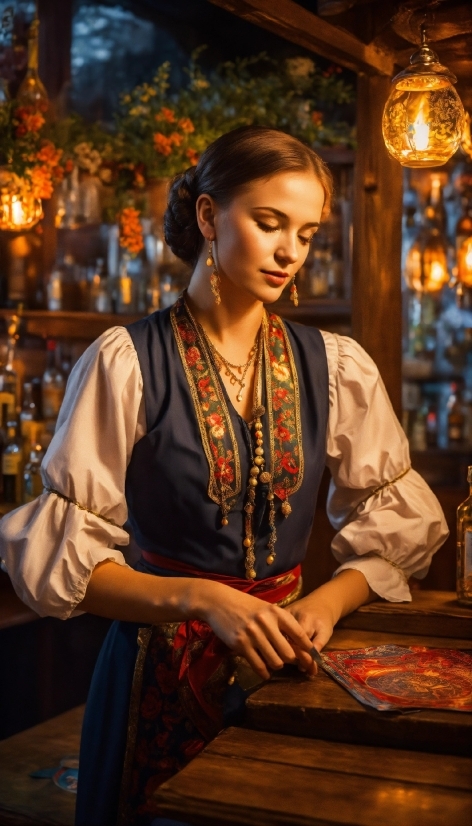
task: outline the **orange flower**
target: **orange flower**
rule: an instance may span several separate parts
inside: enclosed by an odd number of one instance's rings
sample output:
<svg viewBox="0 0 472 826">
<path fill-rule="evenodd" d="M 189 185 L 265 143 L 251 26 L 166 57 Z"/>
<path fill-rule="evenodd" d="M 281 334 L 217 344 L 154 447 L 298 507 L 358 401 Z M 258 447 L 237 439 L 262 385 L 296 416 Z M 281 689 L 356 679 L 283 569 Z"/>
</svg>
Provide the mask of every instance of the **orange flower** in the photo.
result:
<svg viewBox="0 0 472 826">
<path fill-rule="evenodd" d="M 311 114 L 311 118 L 314 125 L 319 126 L 323 125 L 322 124 L 323 118 L 323 113 L 319 111 L 313 111 Z"/>
<path fill-rule="evenodd" d="M 28 132 L 38 132 L 44 124 L 45 120 L 43 116 L 38 112 L 34 112 L 26 115 L 23 119 L 23 124 Z"/>
<path fill-rule="evenodd" d="M 193 166 L 197 165 L 199 157 L 197 152 L 193 148 L 189 147 L 186 151 L 185 153 L 191 165 L 192 166 Z"/>
<path fill-rule="evenodd" d="M 46 166 L 42 165 L 41 166 L 37 165 L 32 168 L 31 173 L 31 187 L 34 198 L 47 199 L 51 198 L 53 191 L 53 187 L 50 170 Z"/>
<path fill-rule="evenodd" d="M 184 132 L 191 133 L 195 131 L 195 128 L 193 123 L 190 118 L 183 118 L 178 121 L 178 125 Z"/>
<path fill-rule="evenodd" d="M 170 139 L 161 133 L 157 131 L 153 136 L 154 147 L 157 152 L 165 156 L 171 155 L 172 150 L 172 143 Z"/>
<path fill-rule="evenodd" d="M 174 123 L 176 120 L 174 112 L 170 108 L 163 107 L 160 111 L 155 117 L 155 120 L 158 122 L 164 120 L 170 123 Z"/>
<path fill-rule="evenodd" d="M 169 137 L 169 139 L 173 145 L 178 146 L 179 146 L 183 143 L 183 139 L 182 135 L 177 132 L 173 132 Z"/>
<path fill-rule="evenodd" d="M 64 151 L 56 148 L 52 142 L 48 141 L 43 144 L 41 148 L 37 154 L 37 159 L 46 165 L 53 168 L 57 166 L 61 157 Z"/>
<path fill-rule="evenodd" d="M 133 256 L 137 255 L 144 247 L 142 228 L 139 218 L 140 212 L 131 206 L 123 209 L 119 217 L 120 225 L 120 246 L 127 250 Z"/>
</svg>

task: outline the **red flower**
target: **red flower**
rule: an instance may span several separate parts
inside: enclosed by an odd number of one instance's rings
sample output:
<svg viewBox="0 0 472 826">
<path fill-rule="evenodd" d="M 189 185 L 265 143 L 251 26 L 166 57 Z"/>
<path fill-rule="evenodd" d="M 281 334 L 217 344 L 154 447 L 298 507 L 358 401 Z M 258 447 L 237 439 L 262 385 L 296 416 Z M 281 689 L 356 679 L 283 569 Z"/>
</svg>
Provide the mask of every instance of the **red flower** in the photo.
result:
<svg viewBox="0 0 472 826">
<path fill-rule="evenodd" d="M 197 384 L 200 395 L 205 398 L 212 392 L 212 388 L 208 387 L 211 380 L 210 377 L 203 377 L 199 379 Z"/>
<path fill-rule="evenodd" d="M 188 367 L 193 367 L 200 360 L 201 356 L 199 349 L 194 346 L 188 349 L 186 353 L 186 360 Z"/>
<path fill-rule="evenodd" d="M 275 437 L 282 441 L 290 441 L 290 433 L 286 428 L 279 424 L 278 424 L 275 430 Z"/>
<path fill-rule="evenodd" d="M 195 342 L 196 338 L 195 332 L 190 328 L 183 325 L 179 325 L 178 329 L 181 337 L 185 342 L 191 343 Z"/>
<path fill-rule="evenodd" d="M 223 422 L 222 417 L 218 414 L 214 413 L 209 416 L 206 417 L 206 421 L 209 426 L 221 425 Z"/>
<path fill-rule="evenodd" d="M 189 161 L 191 166 L 196 166 L 198 162 L 199 156 L 196 150 L 190 147 L 186 150 L 185 154 Z"/>
<path fill-rule="evenodd" d="M 287 452 L 283 456 L 281 460 L 282 467 L 290 473 L 295 474 L 298 472 L 299 468 L 294 459 L 291 453 Z"/>
<path fill-rule="evenodd" d="M 223 457 L 219 457 L 217 461 L 217 468 L 215 471 L 215 477 L 228 484 L 232 483 L 234 479 L 234 475 L 233 470 L 227 459 Z"/>
<path fill-rule="evenodd" d="M 27 132 L 27 127 L 22 124 L 21 124 L 16 128 L 15 133 L 16 137 L 23 137 Z"/>
<path fill-rule="evenodd" d="M 163 749 L 167 746 L 167 742 L 169 737 L 169 731 L 165 731 L 163 732 L 159 732 L 154 739 L 153 744 L 159 749 Z"/>
<path fill-rule="evenodd" d="M 176 674 L 163 663 L 159 663 L 156 667 L 155 674 L 156 681 L 163 694 L 170 694 L 175 690 L 177 686 Z"/>
<path fill-rule="evenodd" d="M 141 714 L 146 719 L 155 719 L 160 713 L 162 706 L 162 701 L 159 690 L 154 687 L 149 687 L 141 703 Z"/>
</svg>

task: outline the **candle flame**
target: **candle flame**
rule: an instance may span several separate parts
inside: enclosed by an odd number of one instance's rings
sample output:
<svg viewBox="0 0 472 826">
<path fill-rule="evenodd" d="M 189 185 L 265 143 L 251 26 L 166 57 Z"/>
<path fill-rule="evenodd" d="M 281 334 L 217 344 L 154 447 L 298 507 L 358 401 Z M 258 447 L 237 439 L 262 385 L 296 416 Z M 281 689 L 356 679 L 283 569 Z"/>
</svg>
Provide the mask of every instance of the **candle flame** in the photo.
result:
<svg viewBox="0 0 472 826">
<path fill-rule="evenodd" d="M 12 223 L 16 226 L 21 227 L 25 223 L 26 217 L 21 200 L 18 198 L 12 198 L 11 211 Z"/>
<path fill-rule="evenodd" d="M 423 98 L 416 118 L 412 125 L 412 130 L 411 141 L 415 150 L 419 151 L 423 151 L 428 148 L 429 140 L 430 127 L 425 119 L 424 112 L 425 102 Z"/>
</svg>

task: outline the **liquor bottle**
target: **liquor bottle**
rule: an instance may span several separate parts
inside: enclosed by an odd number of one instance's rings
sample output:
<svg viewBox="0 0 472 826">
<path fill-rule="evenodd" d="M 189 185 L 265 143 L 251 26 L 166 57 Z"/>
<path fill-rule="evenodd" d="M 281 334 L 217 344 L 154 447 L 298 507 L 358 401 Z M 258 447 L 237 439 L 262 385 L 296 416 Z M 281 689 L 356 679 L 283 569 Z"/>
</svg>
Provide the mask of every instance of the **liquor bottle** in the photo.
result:
<svg viewBox="0 0 472 826">
<path fill-rule="evenodd" d="M 43 490 L 43 483 L 40 470 L 41 464 L 44 454 L 41 444 L 31 443 L 30 448 L 29 459 L 24 469 L 23 478 L 23 502 L 28 503 L 40 496 Z"/>
<path fill-rule="evenodd" d="M 451 384 L 451 393 L 447 402 L 448 418 L 448 438 L 449 444 L 458 444 L 463 441 L 464 433 L 464 424 L 465 418 L 463 412 L 462 405 L 459 392 L 456 384 Z"/>
<path fill-rule="evenodd" d="M 55 423 L 63 400 L 65 389 L 65 382 L 63 374 L 56 366 L 56 341 L 50 338 L 47 342 L 47 363 L 46 368 L 42 377 L 42 410 L 44 419 L 50 424 Z"/>
<path fill-rule="evenodd" d="M 9 419 L 8 410 L 8 404 L 5 403 L 0 406 L 0 415 L 1 419 L 0 426 L 0 462 L 4 450 L 8 440 L 7 431 L 7 423 Z M 3 501 L 3 477 L 0 472 L 0 500 Z"/>
<path fill-rule="evenodd" d="M 431 175 L 431 191 L 424 210 L 424 217 L 428 227 L 435 228 L 442 234 L 446 234 L 447 220 L 447 215 L 444 204 L 443 192 L 441 184 L 441 178 L 437 175 Z"/>
<path fill-rule="evenodd" d="M 4 404 L 8 404 L 9 418 L 15 417 L 17 398 L 17 374 L 13 367 L 13 363 L 15 355 L 15 338 L 9 338 L 8 342 L 6 364 L 0 367 L 0 406 Z"/>
<path fill-rule="evenodd" d="M 20 504 L 21 498 L 21 476 L 22 450 L 17 437 L 17 426 L 16 421 L 8 421 L 7 426 L 7 441 L 2 456 L 3 496 L 4 502 L 14 504 Z"/>
<path fill-rule="evenodd" d="M 462 604 L 472 608 L 472 466 L 468 467 L 467 479 L 469 486 L 469 497 L 457 508 L 457 593 L 458 601 Z"/>
<path fill-rule="evenodd" d="M 46 90 L 38 75 L 39 43 L 39 19 L 34 19 L 30 26 L 28 34 L 28 59 L 27 72 L 19 88 L 17 96 L 17 100 L 20 106 L 29 106 L 44 113 L 48 108 L 48 98 Z"/>
<path fill-rule="evenodd" d="M 106 313 L 111 312 L 111 302 L 108 284 L 108 280 L 104 271 L 104 260 L 100 258 L 96 260 L 96 265 L 94 269 L 90 284 L 89 297 L 89 311 L 93 312 Z"/>
<path fill-rule="evenodd" d="M 23 405 L 20 414 L 20 429 L 21 435 L 25 449 L 29 451 L 31 439 L 31 429 L 32 423 L 36 421 L 38 417 L 36 405 L 33 399 L 33 386 L 31 382 L 25 382 L 23 386 Z"/>
</svg>

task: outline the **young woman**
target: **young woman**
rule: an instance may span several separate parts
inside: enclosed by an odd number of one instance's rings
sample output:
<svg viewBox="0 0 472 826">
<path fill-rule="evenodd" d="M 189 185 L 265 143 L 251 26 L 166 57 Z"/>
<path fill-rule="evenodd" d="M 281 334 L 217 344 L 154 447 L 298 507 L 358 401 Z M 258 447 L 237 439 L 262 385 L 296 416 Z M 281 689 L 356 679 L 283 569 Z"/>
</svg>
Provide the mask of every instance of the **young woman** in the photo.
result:
<svg viewBox="0 0 472 826">
<path fill-rule="evenodd" d="M 165 223 L 166 239 L 175 254 L 194 267 L 189 288 L 176 305 L 128 327 L 114 327 L 93 343 L 72 371 L 53 441 L 43 463 L 44 494 L 1 521 L 2 552 L 19 596 L 40 613 L 66 618 L 81 610 L 116 619 L 105 642 L 92 683 L 83 731 L 77 813 L 78 826 L 103 826 L 116 823 L 150 824 L 156 816 L 152 795 L 156 787 L 187 763 L 242 705 L 248 668 L 266 680 L 272 671 L 294 661 L 310 677 L 317 671 L 309 652 L 313 645 L 319 650 L 329 641 L 336 620 L 376 596 L 395 601 L 410 600 L 407 577 L 425 575 L 432 555 L 448 535 L 444 519 L 433 493 L 410 467 L 408 446 L 373 362 L 353 340 L 284 321 L 265 310 L 293 282 L 331 200 L 331 176 L 317 155 L 295 139 L 270 128 L 248 127 L 224 135 L 208 148 L 196 166 L 173 180 Z M 300 571 L 312 525 L 319 482 L 326 463 L 332 475 L 328 506 L 331 521 L 339 530 L 332 547 L 340 566 L 333 580 L 302 598 Z M 127 544 L 126 522 L 143 553 L 139 563 L 131 569 L 116 546 Z"/>
</svg>

